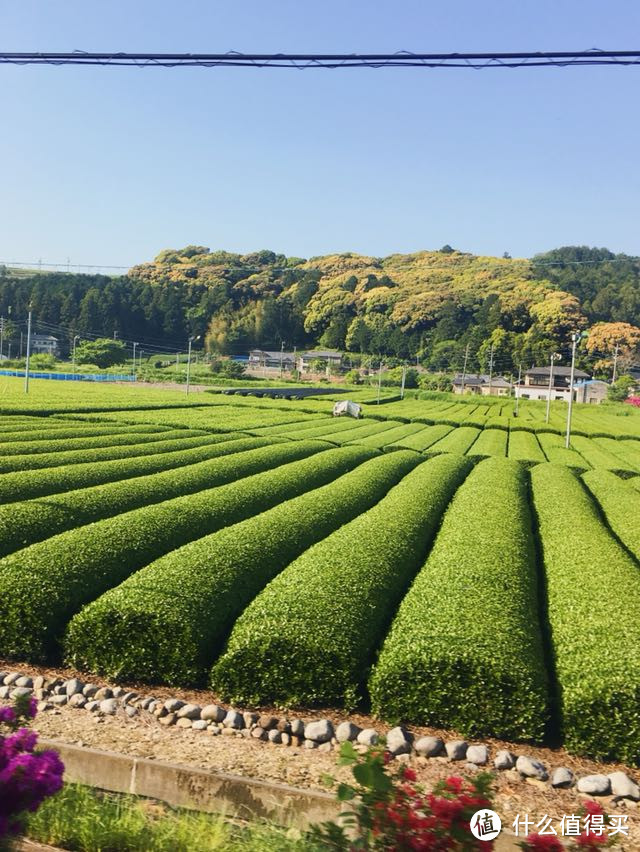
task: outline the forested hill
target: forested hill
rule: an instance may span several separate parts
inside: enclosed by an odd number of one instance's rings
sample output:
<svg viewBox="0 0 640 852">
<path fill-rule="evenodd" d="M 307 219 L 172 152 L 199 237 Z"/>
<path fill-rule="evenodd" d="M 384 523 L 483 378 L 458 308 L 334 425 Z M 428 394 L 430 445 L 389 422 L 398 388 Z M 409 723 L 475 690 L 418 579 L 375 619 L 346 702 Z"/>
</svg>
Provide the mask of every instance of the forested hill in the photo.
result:
<svg viewBox="0 0 640 852">
<path fill-rule="evenodd" d="M 140 264 L 123 277 L 52 274 L 16 275 L 0 268 L 0 314 L 6 315 L 11 304 L 13 320 L 23 319 L 31 299 L 36 323 L 67 328 L 67 336 L 91 333 L 167 344 L 168 348 L 183 348 L 189 334 L 205 336 L 211 346 L 223 353 L 242 353 L 254 346 L 266 348 L 320 346 L 401 358 L 418 357 L 434 368 L 457 368 L 468 343 L 471 369 L 485 365 L 492 342 L 498 369 L 505 370 L 518 361 L 531 362 L 545 358 L 554 348 L 565 349 L 570 331 L 600 322 L 625 322 L 640 326 L 640 259 L 599 249 L 576 247 L 559 248 L 530 260 L 476 256 L 449 249 L 377 258 L 348 253 L 305 260 L 264 251 L 241 255 L 190 245 L 182 250 L 163 250 L 153 262 Z"/>
</svg>

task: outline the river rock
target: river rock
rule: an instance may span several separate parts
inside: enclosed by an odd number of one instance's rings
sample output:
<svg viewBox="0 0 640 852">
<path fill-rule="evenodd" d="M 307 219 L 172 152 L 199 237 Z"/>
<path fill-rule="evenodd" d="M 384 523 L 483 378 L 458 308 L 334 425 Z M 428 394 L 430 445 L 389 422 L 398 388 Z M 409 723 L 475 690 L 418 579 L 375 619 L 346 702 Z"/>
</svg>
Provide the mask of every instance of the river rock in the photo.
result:
<svg viewBox="0 0 640 852">
<path fill-rule="evenodd" d="M 528 756 L 521 755 L 517 759 L 515 768 L 520 774 L 526 777 L 546 781 L 548 778 L 548 773 L 544 764 L 537 760 Z"/>
<path fill-rule="evenodd" d="M 516 758 L 514 754 L 506 749 L 498 751 L 494 760 L 494 767 L 498 770 L 509 770 L 514 768 L 516 763 Z"/>
<path fill-rule="evenodd" d="M 335 731 L 335 736 L 338 743 L 356 740 L 358 735 L 361 731 L 361 728 L 349 721 L 344 721 L 338 725 Z"/>
<path fill-rule="evenodd" d="M 65 687 L 65 692 L 69 698 L 77 694 L 82 694 L 85 686 L 83 682 L 76 678 L 72 678 L 66 682 Z"/>
<path fill-rule="evenodd" d="M 600 774 L 593 774 L 595 775 L 585 776 L 579 779 L 577 783 L 578 792 L 599 796 L 609 795 L 611 791 L 611 782 L 608 776 Z"/>
<path fill-rule="evenodd" d="M 174 698 L 165 700 L 164 705 L 165 709 L 170 713 L 177 713 L 181 708 L 185 706 L 185 702 Z"/>
<path fill-rule="evenodd" d="M 95 692 L 93 696 L 95 700 L 100 701 L 108 699 L 113 697 L 113 692 L 111 688 L 107 687 L 102 687 Z"/>
<path fill-rule="evenodd" d="M 330 741 L 334 734 L 333 726 L 330 720 L 325 719 L 310 723 L 305 726 L 304 733 L 306 740 L 318 743 L 330 742 Z"/>
<path fill-rule="evenodd" d="M 270 729 L 267 735 L 269 742 L 276 744 L 280 744 L 282 736 L 281 732 L 274 728 Z"/>
<path fill-rule="evenodd" d="M 231 708 L 226 714 L 223 720 L 223 724 L 227 729 L 239 730 L 244 727 L 244 720 L 241 714 L 237 711 Z"/>
<path fill-rule="evenodd" d="M 87 698 L 81 693 L 75 693 L 71 695 L 68 701 L 69 706 L 77 708 L 82 708 L 86 706 L 87 702 Z"/>
<path fill-rule="evenodd" d="M 457 761 L 465 759 L 468 748 L 466 741 L 460 740 L 456 741 L 451 741 L 446 743 L 445 747 L 446 753 L 450 760 Z"/>
<path fill-rule="evenodd" d="M 371 746 L 376 745 L 379 741 L 379 736 L 377 731 L 371 727 L 360 731 L 356 739 L 357 743 L 364 746 Z"/>
<path fill-rule="evenodd" d="M 412 737 L 405 727 L 400 726 L 390 729 L 386 736 L 386 747 L 389 752 L 395 756 L 402 754 L 410 753 Z"/>
<path fill-rule="evenodd" d="M 555 788 L 567 789 L 573 785 L 575 778 L 574 773 L 569 769 L 565 767 L 559 767 L 554 770 L 551 777 L 551 786 Z"/>
<path fill-rule="evenodd" d="M 414 744 L 414 749 L 416 753 L 423 757 L 434 757 L 443 753 L 444 749 L 444 742 L 440 737 L 432 736 L 422 736 Z"/>
<path fill-rule="evenodd" d="M 291 721 L 291 734 L 296 737 L 303 738 L 304 736 L 305 726 L 303 721 L 299 719 L 294 719 L 296 720 Z"/>
<path fill-rule="evenodd" d="M 25 687 L 31 689 L 33 688 L 33 681 L 31 677 L 27 676 L 20 676 L 15 682 L 15 687 Z"/>
<path fill-rule="evenodd" d="M 207 721 L 212 721 L 218 723 L 224 720 L 227 711 L 223 708 L 215 704 L 210 704 L 203 707 L 200 714 L 200 718 Z"/>
<path fill-rule="evenodd" d="M 99 706 L 100 712 L 106 715 L 114 715 L 117 711 L 118 707 L 118 703 L 117 699 L 113 698 L 109 698 L 101 701 Z"/>
<path fill-rule="evenodd" d="M 276 728 L 278 723 L 278 719 L 274 716 L 267 714 L 262 714 L 258 716 L 257 725 L 266 731 Z"/>
<path fill-rule="evenodd" d="M 201 712 L 202 708 L 198 705 L 194 704 L 186 704 L 178 710 L 177 715 L 179 719 L 184 718 L 188 720 L 192 720 L 199 719 Z"/>
<path fill-rule="evenodd" d="M 637 783 L 636 783 L 623 772 L 619 771 L 608 774 L 611 787 L 611 793 L 617 797 L 629 799 L 636 801 L 640 801 L 640 789 Z"/>
<path fill-rule="evenodd" d="M 489 756 L 487 745 L 482 744 L 475 745 L 472 745 L 467 748 L 466 759 L 470 764 L 477 766 L 483 766 L 488 762 Z"/>
</svg>

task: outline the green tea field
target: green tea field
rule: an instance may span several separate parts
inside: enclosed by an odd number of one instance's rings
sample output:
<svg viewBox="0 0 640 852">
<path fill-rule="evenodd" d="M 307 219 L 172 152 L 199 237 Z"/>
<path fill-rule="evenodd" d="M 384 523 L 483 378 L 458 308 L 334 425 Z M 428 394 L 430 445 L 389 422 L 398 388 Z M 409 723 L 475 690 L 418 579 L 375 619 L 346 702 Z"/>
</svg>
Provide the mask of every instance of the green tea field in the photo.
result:
<svg viewBox="0 0 640 852">
<path fill-rule="evenodd" d="M 370 708 L 379 718 L 453 729 L 465 734 L 538 742 L 559 737 L 573 753 L 640 764 L 640 412 L 627 405 L 575 406 L 570 449 L 564 443 L 566 405 L 556 402 L 547 424 L 543 405 L 524 401 L 515 418 L 512 400 L 404 399 L 373 404 L 371 389 L 352 394 L 363 403 L 364 419 L 333 418 L 331 397 L 290 400 L 124 386 L 96 387 L 34 380 L 28 397 L 17 379 L 0 387 L 0 659 L 66 664 L 116 680 L 210 687 L 219 697 L 247 706 Z"/>
</svg>

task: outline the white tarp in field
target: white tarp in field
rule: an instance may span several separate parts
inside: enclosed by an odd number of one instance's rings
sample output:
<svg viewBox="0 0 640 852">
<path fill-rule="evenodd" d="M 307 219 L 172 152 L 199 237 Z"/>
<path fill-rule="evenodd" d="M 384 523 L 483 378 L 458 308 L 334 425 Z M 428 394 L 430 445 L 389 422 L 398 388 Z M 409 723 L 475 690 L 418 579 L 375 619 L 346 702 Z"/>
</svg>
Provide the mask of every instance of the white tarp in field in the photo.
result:
<svg viewBox="0 0 640 852">
<path fill-rule="evenodd" d="M 333 408 L 333 416 L 339 416 L 348 415 L 358 419 L 361 415 L 361 408 L 358 404 L 348 400 L 342 400 L 337 402 L 336 402 Z"/>
</svg>

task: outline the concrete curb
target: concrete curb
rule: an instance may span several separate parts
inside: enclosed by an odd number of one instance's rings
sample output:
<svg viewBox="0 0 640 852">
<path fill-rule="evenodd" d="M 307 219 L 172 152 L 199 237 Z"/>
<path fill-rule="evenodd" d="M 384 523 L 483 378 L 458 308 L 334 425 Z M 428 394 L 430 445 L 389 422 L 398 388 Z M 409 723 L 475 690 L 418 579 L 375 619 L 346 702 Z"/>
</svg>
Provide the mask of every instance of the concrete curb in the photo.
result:
<svg viewBox="0 0 640 852">
<path fill-rule="evenodd" d="M 76 746 L 53 740 L 39 739 L 39 746 L 57 751 L 65 765 L 65 780 L 84 784 L 113 792 L 127 793 L 160 800 L 172 805 L 247 819 L 266 819 L 282 825 L 305 828 L 312 823 L 335 818 L 339 811 L 339 805 L 331 794 L 212 771 L 198 769 L 100 750 Z"/>
</svg>

